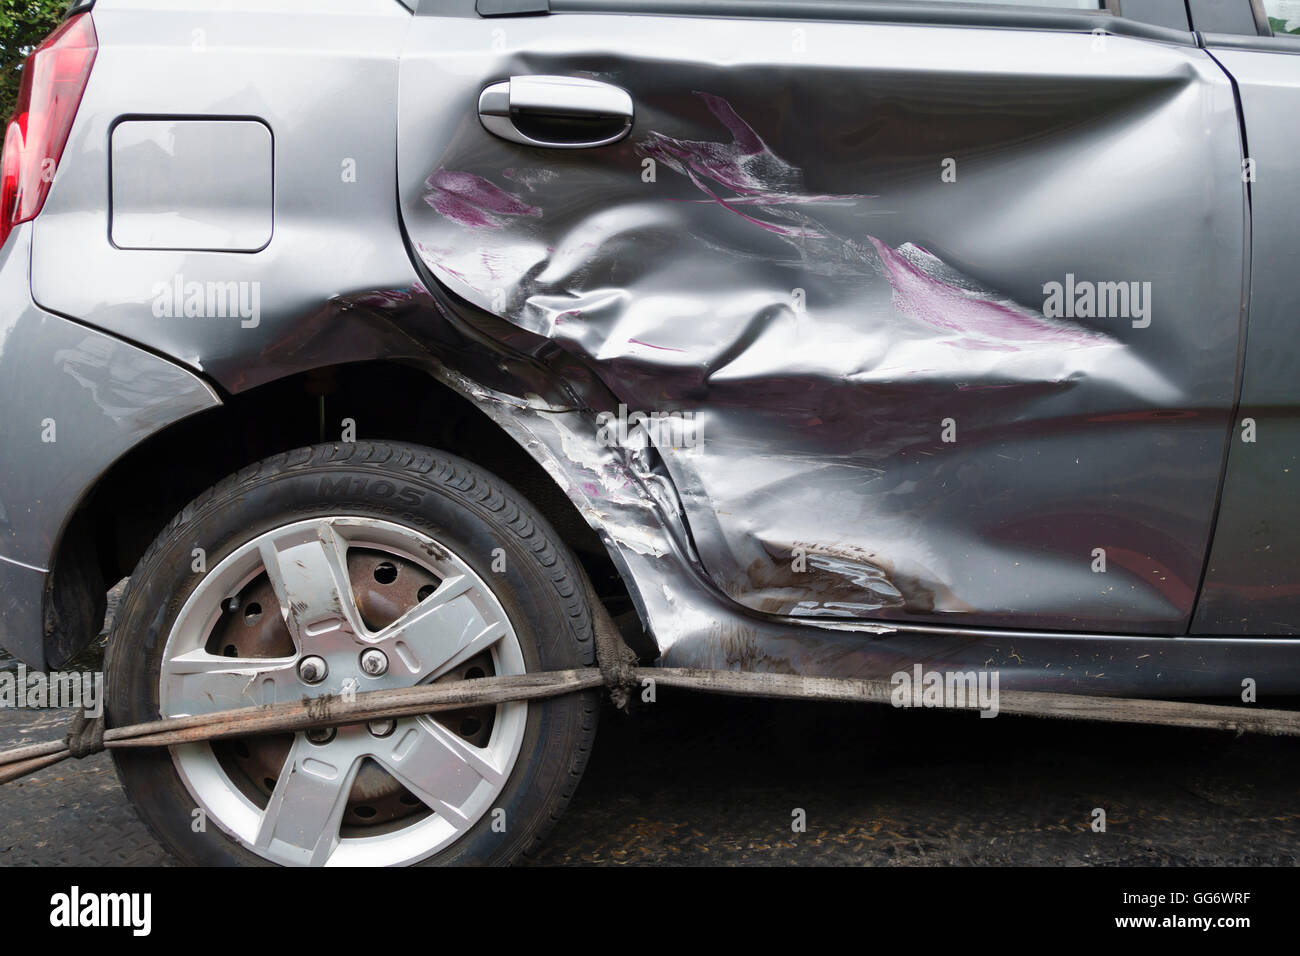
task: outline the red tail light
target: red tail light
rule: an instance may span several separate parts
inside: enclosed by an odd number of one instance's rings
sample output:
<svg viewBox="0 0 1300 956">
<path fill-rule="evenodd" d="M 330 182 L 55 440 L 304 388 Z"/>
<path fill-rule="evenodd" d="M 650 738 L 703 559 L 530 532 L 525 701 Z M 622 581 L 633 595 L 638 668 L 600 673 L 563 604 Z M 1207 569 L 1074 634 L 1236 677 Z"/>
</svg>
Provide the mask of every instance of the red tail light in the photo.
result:
<svg viewBox="0 0 1300 956">
<path fill-rule="evenodd" d="M 33 219 L 43 206 L 83 95 L 97 51 L 97 38 L 89 12 L 68 19 L 27 58 L 23 67 L 17 105 L 6 130 L 0 167 L 0 245 L 5 241 L 15 225 Z"/>
</svg>

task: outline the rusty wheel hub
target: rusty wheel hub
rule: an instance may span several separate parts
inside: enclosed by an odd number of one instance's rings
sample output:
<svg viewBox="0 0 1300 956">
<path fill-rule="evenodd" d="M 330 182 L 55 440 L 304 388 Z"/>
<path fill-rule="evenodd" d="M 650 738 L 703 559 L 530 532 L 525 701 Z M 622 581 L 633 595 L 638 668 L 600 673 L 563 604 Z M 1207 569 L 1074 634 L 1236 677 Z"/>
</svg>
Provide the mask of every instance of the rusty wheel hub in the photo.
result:
<svg viewBox="0 0 1300 956">
<path fill-rule="evenodd" d="M 397 620 L 435 590 L 440 580 L 426 568 L 399 556 L 370 549 L 349 549 L 347 556 L 348 574 L 362 619 L 375 632 Z M 278 601 L 266 573 L 260 574 L 223 606 L 223 613 L 208 642 L 208 652 L 236 658 L 281 658 L 295 654 L 295 646 L 283 618 L 276 612 Z M 427 812 L 423 803 L 378 764 L 367 760 L 359 769 L 348 800 L 343 822 L 347 827 L 377 827 Z M 222 766 L 242 779 L 244 792 L 263 806 L 270 799 L 293 742 L 292 733 L 221 741 L 212 746 Z M 433 714 L 435 721 L 472 745 L 484 747 L 491 736 L 495 708 L 488 706 Z M 478 654 L 433 682 L 438 684 L 494 675 L 491 653 Z"/>
</svg>

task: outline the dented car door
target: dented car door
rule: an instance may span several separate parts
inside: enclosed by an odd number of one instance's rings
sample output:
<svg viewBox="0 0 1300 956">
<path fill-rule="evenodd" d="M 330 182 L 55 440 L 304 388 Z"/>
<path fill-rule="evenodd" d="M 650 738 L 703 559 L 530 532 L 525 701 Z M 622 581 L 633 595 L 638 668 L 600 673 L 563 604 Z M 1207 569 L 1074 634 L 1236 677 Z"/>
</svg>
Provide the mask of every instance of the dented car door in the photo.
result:
<svg viewBox="0 0 1300 956">
<path fill-rule="evenodd" d="M 586 2 L 537 16 L 482 17 L 464 3 L 425 4 L 413 21 L 400 70 L 399 197 L 404 227 L 432 282 L 478 312 L 561 347 L 595 372 L 636 428 L 648 429 L 713 585 L 749 610 L 777 615 L 1156 634 L 1186 632 L 1206 555 L 1235 396 L 1246 212 L 1241 143 L 1231 83 L 1206 52 L 1175 36 L 1118 35 L 954 22 L 871 22 L 871 15 L 790 19 L 789 6 L 691 3 L 691 17 L 654 3 Z"/>
</svg>

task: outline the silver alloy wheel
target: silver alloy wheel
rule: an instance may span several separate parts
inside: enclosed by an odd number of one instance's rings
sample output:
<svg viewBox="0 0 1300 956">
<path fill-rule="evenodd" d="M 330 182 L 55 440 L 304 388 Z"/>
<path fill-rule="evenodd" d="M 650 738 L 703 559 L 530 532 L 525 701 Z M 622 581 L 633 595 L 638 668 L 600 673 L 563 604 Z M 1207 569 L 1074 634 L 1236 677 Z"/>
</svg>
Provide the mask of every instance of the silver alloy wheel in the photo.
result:
<svg viewBox="0 0 1300 956">
<path fill-rule="evenodd" d="M 398 688 L 435 681 L 476 656 L 489 654 L 496 675 L 523 674 L 526 670 L 521 646 L 502 605 L 484 581 L 446 546 L 424 534 L 388 521 L 358 517 L 333 517 L 296 522 L 261 534 L 229 555 L 207 574 L 182 607 L 165 644 L 160 680 L 162 714 L 171 717 L 299 698 L 306 694 Z M 332 738 L 320 744 L 297 732 L 268 799 L 260 800 L 239 782 L 208 743 L 171 748 L 180 778 L 208 819 L 264 859 L 287 865 L 398 865 L 419 861 L 450 845 L 484 816 L 503 789 L 519 754 L 529 705 L 517 702 L 497 706 L 485 746 L 477 746 L 430 717 L 404 718 L 382 737 L 364 725 L 340 727 Z M 349 549 L 384 553 L 424 569 L 439 581 L 434 589 L 391 623 L 372 631 L 363 620 L 348 572 Z M 209 646 L 214 629 L 243 589 L 265 572 L 296 651 L 292 656 L 231 657 Z M 364 762 L 374 761 L 422 804 L 421 813 L 369 831 L 344 827 L 344 810 Z M 326 679 L 309 685 L 299 673 L 299 663 L 309 655 L 325 660 Z M 361 663 L 364 651 L 381 650 L 389 664 L 381 674 L 370 673 Z"/>
</svg>

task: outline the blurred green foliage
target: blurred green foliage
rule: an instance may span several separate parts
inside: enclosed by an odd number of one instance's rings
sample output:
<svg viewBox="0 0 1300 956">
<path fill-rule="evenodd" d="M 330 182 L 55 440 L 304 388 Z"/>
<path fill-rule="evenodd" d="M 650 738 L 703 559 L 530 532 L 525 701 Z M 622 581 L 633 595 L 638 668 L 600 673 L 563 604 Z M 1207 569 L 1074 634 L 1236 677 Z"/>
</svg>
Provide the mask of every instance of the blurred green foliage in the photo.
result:
<svg viewBox="0 0 1300 956">
<path fill-rule="evenodd" d="M 7 120 L 13 109 L 20 81 L 22 63 L 30 51 L 59 24 L 69 4 L 69 0 L 0 0 L 0 121 Z"/>
</svg>

